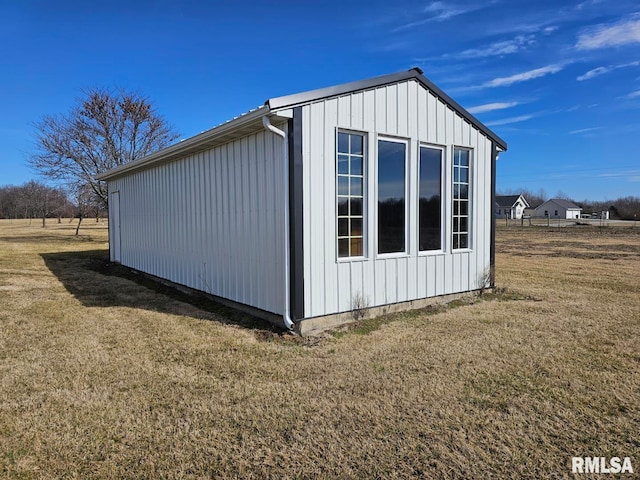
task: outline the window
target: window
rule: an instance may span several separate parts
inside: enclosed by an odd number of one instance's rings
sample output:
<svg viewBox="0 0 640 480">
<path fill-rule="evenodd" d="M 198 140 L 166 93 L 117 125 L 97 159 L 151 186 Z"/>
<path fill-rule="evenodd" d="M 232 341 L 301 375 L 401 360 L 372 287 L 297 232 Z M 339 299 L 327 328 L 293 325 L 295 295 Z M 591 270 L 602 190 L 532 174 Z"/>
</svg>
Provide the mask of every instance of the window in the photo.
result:
<svg viewBox="0 0 640 480">
<path fill-rule="evenodd" d="M 453 169 L 453 212 L 452 241 L 453 249 L 459 249 L 470 248 L 469 236 L 470 216 L 470 151 L 466 149 L 454 148 Z"/>
<path fill-rule="evenodd" d="M 364 237 L 363 223 L 364 195 L 364 166 L 365 162 L 364 143 L 364 135 L 355 133 L 337 132 L 337 174 L 336 178 L 337 204 L 337 237 L 338 257 L 356 257 L 364 255 L 363 241 Z"/>
<path fill-rule="evenodd" d="M 441 202 L 441 195 L 442 183 L 441 179 L 442 171 L 442 150 L 438 148 L 424 147 L 420 146 L 419 171 L 419 251 L 441 250 L 441 213 L 442 209 Z"/>
<path fill-rule="evenodd" d="M 555 216 L 558 216 L 558 210 L 555 210 Z"/>
<path fill-rule="evenodd" d="M 387 140 L 378 140 L 378 253 L 380 254 L 406 252 L 405 232 L 406 230 L 405 211 L 406 179 L 405 170 L 407 144 L 403 142 Z"/>
</svg>

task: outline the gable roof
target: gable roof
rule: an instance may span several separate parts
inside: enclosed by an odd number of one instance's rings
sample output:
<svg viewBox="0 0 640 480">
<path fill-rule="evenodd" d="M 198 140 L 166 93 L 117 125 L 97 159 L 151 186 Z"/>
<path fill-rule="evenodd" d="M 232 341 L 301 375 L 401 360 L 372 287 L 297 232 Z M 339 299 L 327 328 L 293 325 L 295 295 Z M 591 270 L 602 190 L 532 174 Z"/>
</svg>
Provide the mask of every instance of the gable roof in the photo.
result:
<svg viewBox="0 0 640 480">
<path fill-rule="evenodd" d="M 358 81 L 338 85 L 299 93 L 270 99 L 264 103 L 272 110 L 291 107 L 345 94 L 374 88 L 411 79 L 415 80 L 440 99 L 487 136 L 503 151 L 507 150 L 507 143 L 454 100 L 424 75 L 420 68 L 414 67 L 409 70 Z"/>
<path fill-rule="evenodd" d="M 540 208 L 548 203 L 555 203 L 563 208 L 568 209 L 578 210 L 582 210 L 583 209 L 571 201 L 570 200 L 560 199 L 550 199 L 545 202 L 536 208 Z"/>
<path fill-rule="evenodd" d="M 332 97 L 414 79 L 446 104 L 494 142 L 499 150 L 507 151 L 507 143 L 456 102 L 426 77 L 420 68 L 415 67 L 409 70 L 358 81 L 269 99 L 261 106 L 210 129 L 153 153 L 145 157 L 115 168 L 95 177 L 99 180 L 105 180 L 161 162 L 165 162 L 183 157 L 203 149 L 212 147 L 260 130 L 264 128 L 261 121 L 264 115 L 284 122 L 289 115 L 284 110 Z"/>
<path fill-rule="evenodd" d="M 518 199 L 522 198 L 525 207 L 528 207 L 529 205 L 525 198 L 521 195 L 504 195 L 500 196 L 496 195 L 496 205 L 500 207 L 506 207 L 510 208 L 514 206 Z"/>
</svg>

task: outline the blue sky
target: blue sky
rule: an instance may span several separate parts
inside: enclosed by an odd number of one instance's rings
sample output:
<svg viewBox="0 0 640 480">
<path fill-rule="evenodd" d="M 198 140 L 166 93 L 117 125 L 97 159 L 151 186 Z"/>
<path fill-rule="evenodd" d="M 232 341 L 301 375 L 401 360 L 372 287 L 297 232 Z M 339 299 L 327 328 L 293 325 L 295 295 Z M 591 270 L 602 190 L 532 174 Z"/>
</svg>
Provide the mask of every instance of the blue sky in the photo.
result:
<svg viewBox="0 0 640 480">
<path fill-rule="evenodd" d="M 185 139 L 263 103 L 268 98 L 370 77 L 420 66 L 428 77 L 507 141 L 510 149 L 498 161 L 498 188 L 502 190 L 524 188 L 554 196 L 560 192 L 577 199 L 601 200 L 640 194 L 640 158 L 637 139 L 640 135 L 640 4 L 635 0 L 535 1 L 484 0 L 430 1 L 247 1 L 203 2 L 173 0 L 90 2 L 86 1 L 4 1 L 0 6 L 0 42 L 3 46 L 0 74 L 0 184 L 18 184 L 36 176 L 24 163 L 33 143 L 33 123 L 44 114 L 66 113 L 87 87 L 122 87 L 145 94 Z"/>
</svg>

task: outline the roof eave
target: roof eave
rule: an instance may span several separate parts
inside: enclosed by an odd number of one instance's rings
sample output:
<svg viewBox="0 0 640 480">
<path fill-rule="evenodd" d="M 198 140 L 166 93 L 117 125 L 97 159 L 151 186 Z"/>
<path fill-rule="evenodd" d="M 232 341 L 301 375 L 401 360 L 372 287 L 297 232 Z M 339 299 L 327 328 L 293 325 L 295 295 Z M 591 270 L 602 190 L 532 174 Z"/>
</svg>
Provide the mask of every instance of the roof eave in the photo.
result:
<svg viewBox="0 0 640 480">
<path fill-rule="evenodd" d="M 268 107 L 263 105 L 258 108 L 227 122 L 165 148 L 157 151 L 147 156 L 124 165 L 119 166 L 113 169 L 96 176 L 96 180 L 107 180 L 137 170 L 145 168 L 153 164 L 180 158 L 200 150 L 204 147 L 215 145 L 217 139 L 224 137 L 234 130 L 260 120 L 264 115 L 268 115 L 270 111 Z"/>
</svg>

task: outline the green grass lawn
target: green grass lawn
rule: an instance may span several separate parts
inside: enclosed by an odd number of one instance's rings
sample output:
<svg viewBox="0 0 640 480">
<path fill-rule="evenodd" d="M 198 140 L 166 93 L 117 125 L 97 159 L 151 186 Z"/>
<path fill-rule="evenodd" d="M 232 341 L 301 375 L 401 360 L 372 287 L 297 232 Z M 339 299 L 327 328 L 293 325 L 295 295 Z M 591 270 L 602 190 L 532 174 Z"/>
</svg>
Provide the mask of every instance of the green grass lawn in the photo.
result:
<svg viewBox="0 0 640 480">
<path fill-rule="evenodd" d="M 571 477 L 572 456 L 632 457 L 633 470 L 640 471 L 640 236 L 635 229 L 562 228 L 499 228 L 497 251 L 497 293 L 444 308 L 398 314 L 334 334 L 302 339 L 274 332 L 269 326 L 246 316 L 156 288 L 135 276 L 106 267 L 106 224 L 87 221 L 75 238 L 75 224 L 51 222 L 46 228 L 0 220 L 0 478 L 551 478 Z"/>
</svg>

